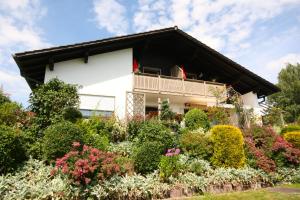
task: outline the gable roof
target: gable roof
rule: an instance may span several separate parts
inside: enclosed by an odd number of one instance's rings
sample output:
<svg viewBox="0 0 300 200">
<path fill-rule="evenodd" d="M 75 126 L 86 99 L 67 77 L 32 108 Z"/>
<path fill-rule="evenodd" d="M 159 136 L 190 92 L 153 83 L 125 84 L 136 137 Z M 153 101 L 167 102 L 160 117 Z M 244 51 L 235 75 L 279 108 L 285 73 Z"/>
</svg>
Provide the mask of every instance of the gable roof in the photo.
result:
<svg viewBox="0 0 300 200">
<path fill-rule="evenodd" d="M 142 42 L 146 43 L 150 40 L 154 38 L 175 36 L 181 38 L 183 42 L 190 43 L 195 49 L 199 49 L 203 52 L 204 50 L 208 55 L 217 59 L 224 64 L 223 68 L 225 67 L 227 71 L 237 72 L 242 76 L 248 78 L 244 82 L 251 79 L 251 86 L 258 94 L 258 96 L 266 96 L 279 91 L 278 87 L 230 59 L 179 29 L 175 26 L 173 27 L 134 34 L 86 42 L 43 49 L 22 52 L 14 54 L 13 57 L 19 67 L 21 75 L 25 78 L 31 89 L 35 88 L 37 84 L 43 83 L 45 74 L 45 66 L 53 63 L 79 58 L 87 59 L 88 56 L 90 56 L 106 52 L 122 49 L 134 47 Z M 244 93 L 249 90 L 244 89 Z"/>
</svg>

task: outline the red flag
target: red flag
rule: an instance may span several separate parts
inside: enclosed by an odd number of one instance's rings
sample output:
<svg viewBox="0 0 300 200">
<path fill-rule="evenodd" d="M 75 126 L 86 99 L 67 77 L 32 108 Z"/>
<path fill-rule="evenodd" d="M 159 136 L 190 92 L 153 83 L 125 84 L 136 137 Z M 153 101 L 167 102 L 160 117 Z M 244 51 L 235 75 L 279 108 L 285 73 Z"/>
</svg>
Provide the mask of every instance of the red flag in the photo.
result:
<svg viewBox="0 0 300 200">
<path fill-rule="evenodd" d="M 139 71 L 139 65 L 136 59 L 134 57 L 133 62 L 133 72 L 135 72 L 135 73 Z"/>
<path fill-rule="evenodd" d="M 181 65 L 182 75 L 182 77 L 185 81 L 186 79 L 186 73 L 184 67 L 184 65 Z"/>
</svg>

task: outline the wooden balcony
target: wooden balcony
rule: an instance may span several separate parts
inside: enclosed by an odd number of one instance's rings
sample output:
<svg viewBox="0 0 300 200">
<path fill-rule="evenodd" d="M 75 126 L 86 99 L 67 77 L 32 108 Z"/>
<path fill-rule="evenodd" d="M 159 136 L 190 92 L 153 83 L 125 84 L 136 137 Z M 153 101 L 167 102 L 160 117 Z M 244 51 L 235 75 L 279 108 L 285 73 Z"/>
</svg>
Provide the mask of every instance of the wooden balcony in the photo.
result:
<svg viewBox="0 0 300 200">
<path fill-rule="evenodd" d="M 179 78 L 159 75 L 147 74 L 134 74 L 134 91 L 146 92 L 150 93 L 169 94 L 173 95 L 190 96 L 198 96 L 210 98 L 215 97 L 214 93 L 218 90 L 219 91 L 226 91 L 226 85 L 221 83 L 203 81 L 199 80 L 194 80 L 190 79 L 184 80 Z"/>
</svg>

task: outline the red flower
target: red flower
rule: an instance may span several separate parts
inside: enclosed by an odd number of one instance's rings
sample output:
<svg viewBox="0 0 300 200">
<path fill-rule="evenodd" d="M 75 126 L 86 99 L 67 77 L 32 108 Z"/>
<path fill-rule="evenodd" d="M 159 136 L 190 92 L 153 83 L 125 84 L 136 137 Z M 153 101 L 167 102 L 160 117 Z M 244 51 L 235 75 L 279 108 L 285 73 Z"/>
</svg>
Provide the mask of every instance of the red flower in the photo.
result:
<svg viewBox="0 0 300 200">
<path fill-rule="evenodd" d="M 77 148 L 75 147 L 80 147 L 80 143 L 78 142 L 73 142 L 72 146 L 73 144 L 73 147 Z"/>
</svg>

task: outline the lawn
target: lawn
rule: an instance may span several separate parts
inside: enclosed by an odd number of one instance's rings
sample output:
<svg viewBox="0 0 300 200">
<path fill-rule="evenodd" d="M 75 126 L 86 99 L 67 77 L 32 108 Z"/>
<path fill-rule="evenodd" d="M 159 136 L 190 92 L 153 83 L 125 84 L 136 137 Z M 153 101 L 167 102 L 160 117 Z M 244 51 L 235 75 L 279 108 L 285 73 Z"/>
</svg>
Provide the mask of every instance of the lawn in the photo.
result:
<svg viewBox="0 0 300 200">
<path fill-rule="evenodd" d="M 292 185 L 286 185 L 280 186 L 280 189 L 286 188 L 290 189 L 291 188 L 296 189 L 294 188 L 299 189 L 298 193 L 288 193 L 269 191 L 268 189 L 264 189 L 252 191 L 236 192 L 229 193 L 223 194 L 207 194 L 203 196 L 188 198 L 190 200 L 238 200 L 236 199 L 243 200 L 243 199 L 250 200 L 299 200 L 300 198 L 300 188 L 300 184 L 294 184 Z"/>
</svg>

